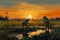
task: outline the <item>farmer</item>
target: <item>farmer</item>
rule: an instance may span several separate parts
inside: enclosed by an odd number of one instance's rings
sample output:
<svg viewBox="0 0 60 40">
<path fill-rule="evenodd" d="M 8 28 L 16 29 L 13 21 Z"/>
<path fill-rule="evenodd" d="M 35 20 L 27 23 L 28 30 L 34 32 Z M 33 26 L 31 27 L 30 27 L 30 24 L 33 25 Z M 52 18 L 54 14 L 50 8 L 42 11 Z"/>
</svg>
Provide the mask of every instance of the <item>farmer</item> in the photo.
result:
<svg viewBox="0 0 60 40">
<path fill-rule="evenodd" d="M 50 26 L 49 19 L 45 16 L 43 17 L 45 28 L 45 29 L 49 31 Z"/>
<path fill-rule="evenodd" d="M 45 40 L 49 40 L 50 36 L 50 35 L 49 31 L 50 27 L 49 19 L 45 16 L 43 17 L 45 28 Z"/>
<path fill-rule="evenodd" d="M 23 28 L 27 27 L 29 23 L 29 19 L 25 19 L 22 23 Z"/>
<path fill-rule="evenodd" d="M 23 34 L 22 32 L 24 39 L 25 40 L 29 39 L 28 38 L 28 33 L 27 35 L 28 29 L 29 19 L 25 19 L 22 23 L 22 25 L 24 29 L 23 30 Z M 26 27 L 26 28 L 25 29 L 25 27 Z"/>
</svg>

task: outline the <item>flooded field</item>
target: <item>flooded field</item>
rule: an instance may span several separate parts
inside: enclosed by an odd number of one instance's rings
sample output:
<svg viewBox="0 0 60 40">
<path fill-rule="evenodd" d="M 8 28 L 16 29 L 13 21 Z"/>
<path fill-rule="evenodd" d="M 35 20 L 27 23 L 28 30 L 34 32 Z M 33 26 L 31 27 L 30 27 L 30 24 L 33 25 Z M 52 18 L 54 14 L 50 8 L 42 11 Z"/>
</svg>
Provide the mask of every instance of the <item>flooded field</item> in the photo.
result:
<svg viewBox="0 0 60 40">
<path fill-rule="evenodd" d="M 33 21 L 29 22 L 33 25 L 29 25 L 27 29 L 26 26 L 24 29 L 22 26 L 22 21 L 17 22 L 19 21 L 0 21 L 0 40 L 45 40 L 46 38 L 45 39 L 46 32 L 45 27 L 42 21 L 37 21 L 35 22 Z M 60 22 L 58 21 L 53 21 L 55 22 L 50 22 L 51 24 L 51 29 L 49 29 L 49 31 L 48 35 L 50 36 L 49 39 L 50 40 L 56 40 L 54 39 L 59 40 L 60 40 L 59 36 L 60 38 Z M 25 35 L 25 36 L 24 37 L 24 35 Z"/>
</svg>

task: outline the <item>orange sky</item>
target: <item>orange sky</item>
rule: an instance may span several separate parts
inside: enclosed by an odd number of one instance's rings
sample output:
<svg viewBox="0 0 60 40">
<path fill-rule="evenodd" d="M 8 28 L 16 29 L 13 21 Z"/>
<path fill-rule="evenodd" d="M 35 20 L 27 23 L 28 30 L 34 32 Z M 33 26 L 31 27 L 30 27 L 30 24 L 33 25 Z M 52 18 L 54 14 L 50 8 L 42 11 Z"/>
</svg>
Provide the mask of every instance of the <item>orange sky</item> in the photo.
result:
<svg viewBox="0 0 60 40">
<path fill-rule="evenodd" d="M 50 18 L 54 17 L 52 18 L 56 17 L 60 17 L 60 6 L 58 5 L 47 5 L 49 6 L 45 5 L 44 6 L 42 5 L 37 5 L 24 3 L 19 3 L 21 4 L 17 4 L 11 7 L 7 8 L 6 8 L 2 6 L 0 6 L 0 15 L 5 16 L 5 13 L 8 12 L 8 17 L 11 18 L 27 18 L 29 16 L 27 15 L 32 15 L 33 18 L 39 19 L 43 17 L 44 16 L 46 16 Z"/>
</svg>

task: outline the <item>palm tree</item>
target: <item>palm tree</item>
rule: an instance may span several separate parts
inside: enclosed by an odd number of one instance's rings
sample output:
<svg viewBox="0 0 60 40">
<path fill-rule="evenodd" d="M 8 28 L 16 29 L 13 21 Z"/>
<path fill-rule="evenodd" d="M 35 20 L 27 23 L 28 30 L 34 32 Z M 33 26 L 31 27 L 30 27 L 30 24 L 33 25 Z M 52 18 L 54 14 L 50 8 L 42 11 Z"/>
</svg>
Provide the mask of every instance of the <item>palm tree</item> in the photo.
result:
<svg viewBox="0 0 60 40">
<path fill-rule="evenodd" d="M 8 20 L 8 15 L 7 17 L 8 12 L 4 13 L 6 14 L 5 19 Z"/>
</svg>

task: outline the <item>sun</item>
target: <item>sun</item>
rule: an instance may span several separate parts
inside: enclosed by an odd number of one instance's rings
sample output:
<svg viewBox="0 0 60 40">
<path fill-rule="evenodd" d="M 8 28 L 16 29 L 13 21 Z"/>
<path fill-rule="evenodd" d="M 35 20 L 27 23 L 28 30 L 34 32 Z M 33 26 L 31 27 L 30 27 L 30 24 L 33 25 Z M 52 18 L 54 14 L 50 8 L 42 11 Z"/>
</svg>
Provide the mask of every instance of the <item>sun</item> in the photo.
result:
<svg viewBox="0 0 60 40">
<path fill-rule="evenodd" d="M 32 19 L 32 15 L 30 13 L 28 16 L 28 19 Z"/>
</svg>

